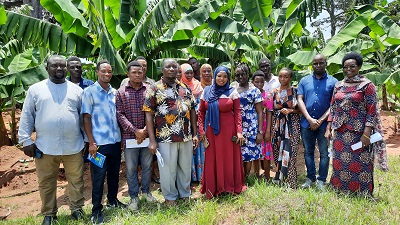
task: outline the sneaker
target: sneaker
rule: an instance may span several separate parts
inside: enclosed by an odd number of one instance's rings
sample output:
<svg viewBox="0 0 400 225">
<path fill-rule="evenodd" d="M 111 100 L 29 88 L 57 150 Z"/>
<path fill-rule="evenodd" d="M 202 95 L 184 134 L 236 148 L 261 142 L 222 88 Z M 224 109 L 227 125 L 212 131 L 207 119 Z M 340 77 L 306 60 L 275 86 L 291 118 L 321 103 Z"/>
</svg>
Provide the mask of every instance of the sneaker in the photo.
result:
<svg viewBox="0 0 400 225">
<path fill-rule="evenodd" d="M 310 180 L 312 179 L 307 178 L 304 184 L 301 185 L 302 188 L 309 188 L 316 183 L 315 182 L 315 181 Z"/>
<path fill-rule="evenodd" d="M 137 197 L 133 198 L 130 200 L 129 206 L 128 204 L 127 208 L 134 211 L 138 210 L 138 208 L 139 198 Z"/>
<path fill-rule="evenodd" d="M 152 195 L 150 192 L 148 193 L 143 193 L 142 195 L 146 200 L 148 202 L 157 202 L 157 199 L 153 196 Z"/>
<path fill-rule="evenodd" d="M 318 180 L 317 180 L 316 184 L 317 188 L 321 191 L 325 190 L 325 182 Z"/>
<path fill-rule="evenodd" d="M 103 217 L 101 211 L 100 213 L 94 214 L 92 214 L 91 219 L 92 224 L 102 224 L 103 222 Z"/>
<path fill-rule="evenodd" d="M 111 203 L 109 202 L 108 201 L 107 207 L 112 208 L 126 208 L 127 206 L 127 205 L 121 202 L 117 199 L 115 199 L 115 201 Z"/>
</svg>

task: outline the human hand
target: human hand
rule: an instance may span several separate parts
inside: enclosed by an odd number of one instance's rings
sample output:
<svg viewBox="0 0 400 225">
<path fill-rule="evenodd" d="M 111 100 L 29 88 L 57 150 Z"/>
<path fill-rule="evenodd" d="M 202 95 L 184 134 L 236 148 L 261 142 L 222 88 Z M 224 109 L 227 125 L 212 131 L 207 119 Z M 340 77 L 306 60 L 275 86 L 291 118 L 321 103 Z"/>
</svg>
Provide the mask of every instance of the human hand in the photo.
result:
<svg viewBox="0 0 400 225">
<path fill-rule="evenodd" d="M 198 135 L 199 137 L 199 141 L 203 141 L 206 135 L 204 134 L 200 134 Z"/>
<path fill-rule="evenodd" d="M 319 120 L 312 118 L 309 120 L 308 121 L 310 125 L 310 129 L 313 130 L 317 130 L 321 124 L 320 120 Z"/>
<path fill-rule="evenodd" d="M 369 145 L 370 144 L 370 140 L 369 135 L 363 134 L 360 140 L 362 143 L 362 147 L 365 147 Z"/>
<path fill-rule="evenodd" d="M 155 154 L 158 147 L 158 146 L 157 142 L 154 142 L 150 141 L 148 148 L 150 152 L 154 155 Z"/>
<path fill-rule="evenodd" d="M 287 115 L 291 113 L 292 111 L 293 113 L 293 109 L 284 108 L 279 111 L 285 115 Z"/>
<path fill-rule="evenodd" d="M 256 137 L 256 144 L 260 144 L 263 140 L 263 135 L 260 133 L 258 133 Z"/>
<path fill-rule="evenodd" d="M 332 133 L 331 129 L 328 129 L 327 127 L 325 134 L 324 135 L 326 138 L 328 143 L 329 143 L 331 138 L 332 138 Z"/>
<path fill-rule="evenodd" d="M 245 143 L 245 139 L 242 134 L 243 133 L 237 133 L 237 139 L 236 143 L 240 145 L 241 146 Z"/>
<path fill-rule="evenodd" d="M 98 149 L 98 145 L 97 147 L 96 143 L 92 143 L 90 144 L 89 145 L 89 154 L 91 154 L 95 159 L 96 155 Z"/>
<path fill-rule="evenodd" d="M 147 130 L 145 129 L 137 129 L 135 132 L 135 134 L 137 141 L 140 139 L 144 140 L 147 136 L 148 134 L 147 135 Z M 139 141 L 138 143 L 140 144 Z"/>
<path fill-rule="evenodd" d="M 24 154 L 30 157 L 34 157 L 35 153 L 36 152 L 34 152 L 36 148 L 37 148 L 35 144 L 33 142 L 33 144 L 23 147 Z"/>
</svg>

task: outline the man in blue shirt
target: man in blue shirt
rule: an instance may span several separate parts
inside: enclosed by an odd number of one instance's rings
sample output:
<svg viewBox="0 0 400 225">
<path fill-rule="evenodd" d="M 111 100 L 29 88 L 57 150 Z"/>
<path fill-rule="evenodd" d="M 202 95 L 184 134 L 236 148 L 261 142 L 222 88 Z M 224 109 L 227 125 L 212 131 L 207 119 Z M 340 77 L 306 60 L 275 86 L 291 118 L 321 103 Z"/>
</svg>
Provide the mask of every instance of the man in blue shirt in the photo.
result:
<svg viewBox="0 0 400 225">
<path fill-rule="evenodd" d="M 334 86 L 338 80 L 328 74 L 326 70 L 327 62 L 325 57 L 321 54 L 317 54 L 312 61 L 313 74 L 307 76 L 302 78 L 298 86 L 298 106 L 303 115 L 301 121 L 301 134 L 305 150 L 304 149 L 304 154 L 307 171 L 307 177 L 306 182 L 301 186 L 304 188 L 308 188 L 316 182 L 318 189 L 323 190 L 325 184 L 328 172 L 329 165 L 328 146 L 328 142 L 324 136 L 327 123 L 326 119 L 327 119 Z M 316 171 L 314 159 L 315 144 L 317 139 L 318 143 L 318 148 L 320 153 L 319 174 L 318 178 L 316 178 Z"/>
<path fill-rule="evenodd" d="M 72 57 L 68 58 L 67 64 L 67 68 L 70 74 L 70 76 L 66 79 L 78 85 L 83 89 L 85 89 L 86 88 L 94 83 L 92 80 L 86 79 L 82 77 L 82 66 L 81 61 L 79 58 L 75 56 L 70 56 Z"/>
<path fill-rule="evenodd" d="M 121 160 L 121 138 L 120 129 L 118 125 L 116 114 L 116 91 L 109 83 L 112 77 L 112 69 L 110 63 L 105 60 L 97 62 L 96 71 L 99 79 L 92 85 L 84 90 L 82 98 L 82 112 L 84 120 L 84 127 L 89 145 L 89 152 L 94 158 L 97 152 L 106 156 L 104 164 L 101 168 L 91 162 L 92 194 L 92 223 L 99 224 L 103 222 L 102 209 L 102 200 L 105 176 L 107 175 L 108 195 L 107 193 L 108 205 L 111 207 L 127 207 L 117 199 L 120 166 Z"/>
</svg>

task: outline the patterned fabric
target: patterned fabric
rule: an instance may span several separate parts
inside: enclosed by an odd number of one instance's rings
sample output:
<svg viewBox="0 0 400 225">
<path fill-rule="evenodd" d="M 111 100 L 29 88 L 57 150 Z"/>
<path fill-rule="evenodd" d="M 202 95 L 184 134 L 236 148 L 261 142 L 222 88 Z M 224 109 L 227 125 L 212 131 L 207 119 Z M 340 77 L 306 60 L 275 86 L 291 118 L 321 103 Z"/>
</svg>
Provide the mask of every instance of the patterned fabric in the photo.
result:
<svg viewBox="0 0 400 225">
<path fill-rule="evenodd" d="M 195 149 L 195 152 L 192 159 L 191 178 L 192 181 L 201 181 L 202 174 L 204 165 L 205 155 L 205 149 L 202 143 L 203 142 L 199 142 L 198 148 Z"/>
<path fill-rule="evenodd" d="M 264 118 L 268 115 L 265 115 L 269 112 L 273 113 L 273 99 L 272 94 L 264 91 L 262 94 L 263 104 L 263 114 Z M 264 160 L 272 160 L 274 159 L 273 155 L 272 146 L 271 142 L 265 143 L 263 140 L 261 144 L 262 146 L 262 156 Z M 267 125 L 267 123 L 266 119 L 263 120 L 263 135 L 266 131 Z"/>
<path fill-rule="evenodd" d="M 135 133 L 138 129 L 142 129 L 146 126 L 145 121 L 145 114 L 142 109 L 144 102 L 146 87 L 142 84 L 140 88 L 137 90 L 129 85 L 120 88 L 117 93 L 116 98 L 116 102 L 117 118 L 120 125 L 122 129 L 123 137 L 123 146 L 125 146 L 125 139 L 136 139 Z"/>
<path fill-rule="evenodd" d="M 161 80 L 147 88 L 145 100 L 143 107 L 143 111 L 148 112 L 153 112 L 155 115 L 155 122 L 156 138 L 157 142 L 167 143 L 180 142 L 184 142 L 192 140 L 190 117 L 190 110 L 196 106 L 196 101 L 189 88 L 184 83 L 177 81 L 172 85 L 167 84 L 161 78 Z"/>
<path fill-rule="evenodd" d="M 249 86 L 248 89 L 240 93 L 240 103 L 242 118 L 242 127 L 243 133 L 242 133 L 245 138 L 245 144 L 241 147 L 242 155 L 242 159 L 244 162 L 248 162 L 252 161 L 257 160 L 261 157 L 261 144 L 256 144 L 256 138 L 258 130 L 258 117 L 255 105 L 258 103 L 262 102 L 262 98 L 260 90 L 254 86 Z"/>
<path fill-rule="evenodd" d="M 339 82 L 335 87 L 331 103 L 331 112 L 328 121 L 332 121 L 332 129 L 335 129 L 335 134 L 333 138 L 333 148 L 334 152 L 333 159 L 334 164 L 333 169 L 333 173 L 330 181 L 333 186 L 341 191 L 345 192 L 360 193 L 372 195 L 374 187 L 373 180 L 373 167 L 374 159 L 370 146 L 354 151 L 351 150 L 351 145 L 359 141 L 364 131 L 365 126 L 371 126 L 377 133 L 381 125 L 378 106 L 378 98 L 375 87 L 372 82 L 363 76 L 357 75 L 353 78 Z M 377 147 L 381 148 L 383 141 L 372 145 L 373 149 Z M 387 171 L 387 159 L 385 166 Z"/>
<path fill-rule="evenodd" d="M 300 139 L 300 115 L 295 113 L 291 113 L 287 115 L 279 112 L 282 108 L 297 109 L 297 89 L 292 87 L 286 90 L 280 90 L 275 89 L 274 94 L 274 113 L 272 127 L 272 133 L 273 153 L 276 166 L 277 165 L 281 165 L 283 153 L 280 148 L 281 141 L 286 138 L 290 140 L 291 148 L 291 152 L 288 167 L 287 179 L 281 179 L 288 184 L 288 186 L 294 189 L 297 189 L 297 168 L 296 170 L 297 155 Z"/>
<path fill-rule="evenodd" d="M 116 114 L 115 96 L 117 91 L 109 85 L 108 91 L 104 90 L 97 81 L 94 84 L 85 89 L 84 88 L 82 99 L 82 114 L 86 113 L 91 115 L 92 127 L 92 133 L 97 145 L 100 146 L 100 145 L 113 144 L 121 141 L 120 129 L 118 125 Z"/>
</svg>

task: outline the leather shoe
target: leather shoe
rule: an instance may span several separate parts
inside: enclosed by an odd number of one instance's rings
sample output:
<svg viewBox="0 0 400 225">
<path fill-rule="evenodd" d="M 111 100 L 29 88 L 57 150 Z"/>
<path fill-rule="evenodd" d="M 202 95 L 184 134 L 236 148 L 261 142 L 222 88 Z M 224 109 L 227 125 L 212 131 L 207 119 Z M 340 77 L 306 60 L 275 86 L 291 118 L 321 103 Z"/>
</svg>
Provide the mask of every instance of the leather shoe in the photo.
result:
<svg viewBox="0 0 400 225">
<path fill-rule="evenodd" d="M 53 221 L 57 220 L 57 217 L 55 216 L 45 216 L 43 220 L 42 225 L 50 225 L 54 222 Z"/>
<path fill-rule="evenodd" d="M 71 213 L 71 217 L 75 220 L 83 219 L 84 217 L 84 211 L 82 209 L 78 209 L 80 210 L 77 210 Z"/>
</svg>

